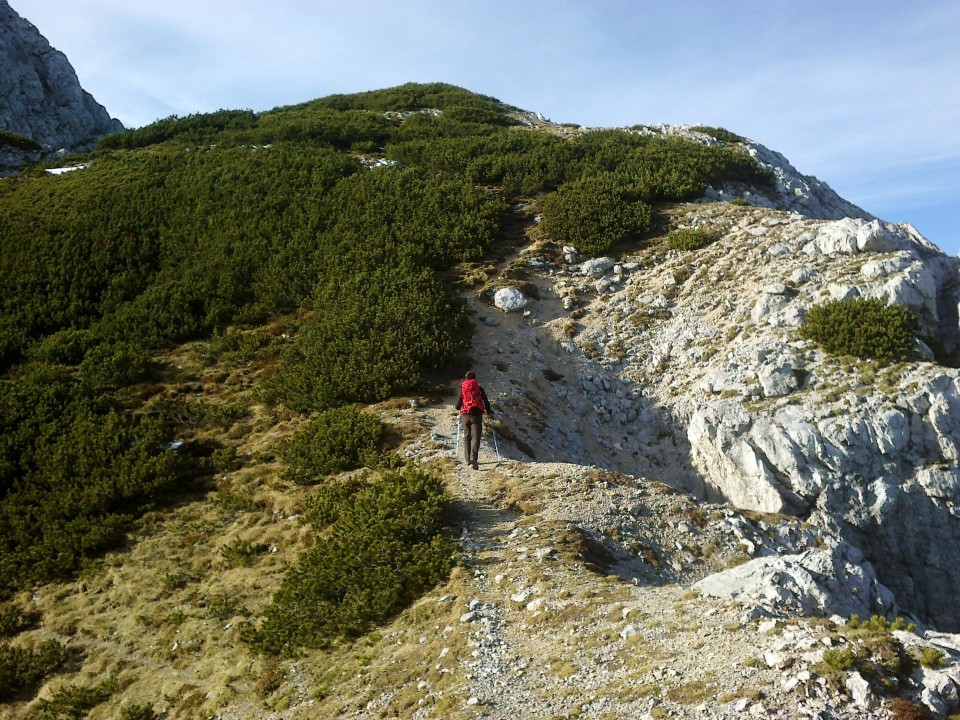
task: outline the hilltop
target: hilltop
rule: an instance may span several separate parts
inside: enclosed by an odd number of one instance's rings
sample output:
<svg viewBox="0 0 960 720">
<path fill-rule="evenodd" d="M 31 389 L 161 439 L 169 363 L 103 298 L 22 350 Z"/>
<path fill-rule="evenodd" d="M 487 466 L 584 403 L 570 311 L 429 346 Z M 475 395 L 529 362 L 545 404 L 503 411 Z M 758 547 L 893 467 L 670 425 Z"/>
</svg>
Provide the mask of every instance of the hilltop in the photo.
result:
<svg viewBox="0 0 960 720">
<path fill-rule="evenodd" d="M 53 178 L 37 168 L 0 184 L 0 213 L 4 219 L 2 453 L 4 563 L 3 711 L 11 716 L 291 718 L 298 717 L 744 717 L 903 718 L 960 711 L 960 616 L 947 599 L 959 590 L 955 512 L 960 446 L 960 268 L 910 227 L 879 221 L 762 145 L 720 128 L 651 126 L 599 130 L 560 125 L 491 98 L 437 83 L 331 97 L 264 113 L 229 111 L 166 120 L 103 139 L 75 173 Z M 477 472 L 457 461 L 453 382 L 468 367 L 475 368 L 496 409 Z M 890 307 L 873 338 L 870 315 L 849 326 L 828 313 Z"/>
</svg>

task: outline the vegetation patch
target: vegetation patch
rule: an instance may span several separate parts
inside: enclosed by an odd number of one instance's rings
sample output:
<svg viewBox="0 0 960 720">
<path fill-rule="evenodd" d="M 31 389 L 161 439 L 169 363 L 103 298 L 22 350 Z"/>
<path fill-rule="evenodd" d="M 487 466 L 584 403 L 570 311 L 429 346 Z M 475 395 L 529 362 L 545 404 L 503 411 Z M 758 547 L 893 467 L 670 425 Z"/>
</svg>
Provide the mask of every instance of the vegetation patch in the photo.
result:
<svg viewBox="0 0 960 720">
<path fill-rule="evenodd" d="M 888 305 L 880 299 L 857 299 L 832 301 L 816 305 L 807 310 L 803 324 L 800 329 L 801 336 L 814 341 L 826 351 L 836 355 L 852 355 L 859 358 L 876 360 L 884 364 L 909 358 L 916 344 L 917 318 L 907 309 L 898 305 Z"/>
<path fill-rule="evenodd" d="M 296 484 L 307 485 L 318 483 L 331 473 L 364 466 L 375 466 L 378 460 L 380 444 L 385 427 L 379 418 L 354 406 L 345 406 L 319 413 L 293 435 L 285 445 L 281 453 L 282 458 L 287 465 L 285 476 Z"/>
<path fill-rule="evenodd" d="M 70 655 L 69 650 L 52 640 L 43 643 L 33 650 L 4 644 L 0 646 L 0 703 L 16 699 L 32 697 L 44 679 L 55 672 Z"/>
<path fill-rule="evenodd" d="M 710 136 L 717 140 L 728 143 L 738 143 L 745 142 L 746 138 L 721 127 L 716 127 L 699 125 L 691 128 L 691 130 L 705 134 Z"/>
<path fill-rule="evenodd" d="M 41 700 L 37 703 L 33 717 L 37 720 L 61 720 L 65 718 L 83 719 L 93 708 L 109 699 L 119 688 L 118 682 L 112 678 L 89 688 L 76 685 L 70 685 L 59 688 L 50 699 Z"/>
<path fill-rule="evenodd" d="M 324 647 L 338 639 L 355 638 L 404 609 L 425 592 L 447 578 L 454 562 L 454 544 L 446 537 L 448 501 L 440 478 L 413 466 L 401 472 L 388 472 L 377 478 L 356 478 L 341 484 L 320 487 L 310 503 L 308 519 L 319 531 L 317 542 L 283 581 L 259 628 L 246 634 L 253 648 L 274 654 L 289 654 L 301 647 Z"/>
<path fill-rule="evenodd" d="M 0 146 L 6 146 L 28 151 L 37 151 L 42 148 L 38 143 L 31 139 L 22 135 L 5 130 L 0 129 Z"/>
<path fill-rule="evenodd" d="M 674 229 L 669 231 L 666 242 L 667 246 L 671 249 L 682 251 L 688 251 L 700 249 L 708 245 L 717 239 L 717 234 L 709 230 L 695 229 Z"/>
</svg>

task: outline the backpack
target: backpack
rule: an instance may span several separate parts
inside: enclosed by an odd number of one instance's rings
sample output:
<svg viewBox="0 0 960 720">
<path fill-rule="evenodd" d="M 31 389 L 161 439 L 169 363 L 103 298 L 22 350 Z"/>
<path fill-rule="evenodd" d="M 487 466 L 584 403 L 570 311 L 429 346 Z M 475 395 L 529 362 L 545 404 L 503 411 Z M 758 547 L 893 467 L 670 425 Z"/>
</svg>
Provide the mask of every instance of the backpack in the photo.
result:
<svg viewBox="0 0 960 720">
<path fill-rule="evenodd" d="M 462 402 L 460 413 L 464 415 L 470 413 L 473 409 L 478 408 L 483 412 L 483 404 L 480 386 L 476 379 L 470 379 L 464 381 L 461 386 Z"/>
</svg>

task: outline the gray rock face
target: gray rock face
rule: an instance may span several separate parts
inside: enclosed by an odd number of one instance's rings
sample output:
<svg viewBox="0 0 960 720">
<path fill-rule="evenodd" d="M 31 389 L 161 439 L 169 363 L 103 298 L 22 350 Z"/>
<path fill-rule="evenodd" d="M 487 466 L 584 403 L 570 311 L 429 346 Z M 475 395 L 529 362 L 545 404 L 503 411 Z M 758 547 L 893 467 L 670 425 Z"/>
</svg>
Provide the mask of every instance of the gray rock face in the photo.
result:
<svg viewBox="0 0 960 720">
<path fill-rule="evenodd" d="M 103 106 L 81 87 L 75 72 L 64 54 L 54 49 L 32 24 L 18 15 L 5 0 L 0 0 L 0 128 L 29 138 L 41 145 L 46 153 L 62 150 L 81 151 L 92 149 L 98 139 L 106 134 L 122 131 L 123 127 L 119 121 L 111 118 Z M 20 152 L 4 147 L 0 161 L 9 168 L 37 158 L 37 153 Z"/>
<path fill-rule="evenodd" d="M 736 208 L 726 203 L 704 202 L 679 210 L 676 225 L 715 229 L 719 240 L 697 253 L 638 251 L 610 262 L 586 263 L 554 276 L 558 298 L 575 297 L 581 314 L 576 337 L 561 340 L 572 354 L 585 347 L 593 351 L 596 367 L 583 375 L 600 376 L 652 400 L 660 413 L 673 417 L 685 462 L 663 470 L 696 494 L 756 511 L 799 515 L 830 537 L 838 537 L 861 549 L 901 607 L 941 630 L 960 630 L 960 605 L 942 600 L 960 593 L 960 510 L 960 320 L 960 260 L 946 255 L 908 225 L 880 222 L 840 199 L 825 186 L 799 176 L 779 155 L 758 149 L 757 159 L 775 165 L 783 188 L 762 200 L 750 196 L 751 208 Z M 830 299 L 877 298 L 909 308 L 918 317 L 921 339 L 915 360 L 890 367 L 830 355 L 798 334 L 809 307 Z M 613 447 L 633 456 L 650 454 L 649 435 L 634 433 Z M 599 389 L 584 385 L 598 418 L 616 417 L 616 408 Z M 630 265 L 643 271 L 617 273 Z"/>
<path fill-rule="evenodd" d="M 877 581 L 873 568 L 856 548 L 842 542 L 822 550 L 811 550 L 794 555 L 758 557 L 744 564 L 707 577 L 695 584 L 694 588 L 705 596 L 737 601 L 746 606 L 749 618 L 772 617 L 822 617 L 834 615 L 868 617 L 875 613 L 884 615 L 895 607 L 892 593 Z"/>
</svg>

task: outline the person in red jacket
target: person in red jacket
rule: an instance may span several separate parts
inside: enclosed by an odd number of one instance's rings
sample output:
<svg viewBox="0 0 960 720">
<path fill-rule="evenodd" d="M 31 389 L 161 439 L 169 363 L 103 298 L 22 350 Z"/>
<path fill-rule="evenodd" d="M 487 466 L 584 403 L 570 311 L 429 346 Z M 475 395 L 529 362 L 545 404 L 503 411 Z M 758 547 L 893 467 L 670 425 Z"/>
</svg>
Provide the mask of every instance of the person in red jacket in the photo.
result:
<svg viewBox="0 0 960 720">
<path fill-rule="evenodd" d="M 478 460 L 482 429 L 482 417 L 485 412 L 492 415 L 492 411 L 485 391 L 479 384 L 473 371 L 468 371 L 460 387 L 460 392 L 455 406 L 459 413 L 463 423 L 464 439 L 465 461 L 475 469 L 479 469 Z"/>
</svg>

